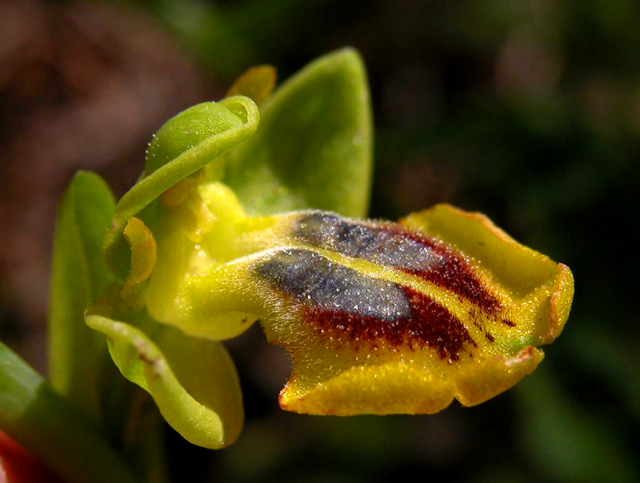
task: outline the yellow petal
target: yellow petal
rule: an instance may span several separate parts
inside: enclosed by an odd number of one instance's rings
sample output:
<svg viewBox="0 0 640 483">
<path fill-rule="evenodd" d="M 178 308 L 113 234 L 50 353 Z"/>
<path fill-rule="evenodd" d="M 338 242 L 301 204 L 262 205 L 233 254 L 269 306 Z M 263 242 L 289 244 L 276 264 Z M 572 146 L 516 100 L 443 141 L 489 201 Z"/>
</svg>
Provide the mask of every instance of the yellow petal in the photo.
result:
<svg viewBox="0 0 640 483">
<path fill-rule="evenodd" d="M 529 317 L 527 323 L 535 325 L 531 333 L 533 345 L 551 343 L 561 332 L 568 318 L 574 291 L 572 273 L 566 265 L 556 263 L 544 255 L 518 243 L 503 231 L 497 227 L 484 215 L 477 213 L 468 213 L 448 205 L 440 204 L 429 210 L 413 214 L 400 222 L 406 226 L 428 233 L 432 236 L 445 242 L 472 259 L 477 268 L 482 275 L 485 283 L 490 289 L 499 293 L 511 302 L 513 311 L 535 311 L 535 317 Z M 527 318 L 525 313 L 515 314 L 522 319 Z"/>
<path fill-rule="evenodd" d="M 139 309 L 144 307 L 144 292 L 145 286 L 144 282 L 148 279 L 152 272 L 156 261 L 156 242 L 152 233 L 140 219 L 133 217 L 128 220 L 124 232 L 124 236 L 131 247 L 131 269 L 120 292 L 121 297 L 126 301 L 128 305 L 135 309 Z"/>
<path fill-rule="evenodd" d="M 250 69 L 244 73 L 236 80 L 227 93 L 226 97 L 241 95 L 250 98 L 259 106 L 267 100 L 275 88 L 276 82 L 276 72 L 274 67 L 267 65 L 262 65 Z"/>
<path fill-rule="evenodd" d="M 295 381 L 290 381 L 280 397 L 280 404 L 283 409 L 312 414 L 351 415 L 364 413 L 375 414 L 433 414 L 449 406 L 455 395 L 465 407 L 479 404 L 508 389 L 536 368 L 544 356 L 541 351 L 528 346 L 513 358 L 494 356 L 481 364 L 468 364 L 462 367 L 456 379 L 449 382 L 442 380 L 416 363 L 415 357 L 410 362 L 401 358 L 383 365 L 355 366 L 341 373 L 326 383 L 306 391 L 298 388 Z"/>
</svg>

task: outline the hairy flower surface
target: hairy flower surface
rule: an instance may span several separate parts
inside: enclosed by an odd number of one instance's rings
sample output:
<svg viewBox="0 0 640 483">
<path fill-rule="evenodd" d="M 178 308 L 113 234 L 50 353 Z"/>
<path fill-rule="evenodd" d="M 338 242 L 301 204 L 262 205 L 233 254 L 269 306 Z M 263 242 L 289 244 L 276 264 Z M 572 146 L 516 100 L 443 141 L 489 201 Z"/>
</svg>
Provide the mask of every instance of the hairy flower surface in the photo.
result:
<svg viewBox="0 0 640 483">
<path fill-rule="evenodd" d="M 544 355 L 536 346 L 552 342 L 560 333 L 568 317 L 573 294 L 573 278 L 568 268 L 514 241 L 484 216 L 441 204 L 395 222 L 361 220 L 368 202 L 371 150 L 370 114 L 365 75 L 358 55 L 348 49 L 316 61 L 269 97 L 275 78 L 269 67 L 256 68 L 241 77 L 224 101 L 195 106 L 165 124 L 150 145 L 144 177 L 116 205 L 105 243 L 106 258 L 116 280 L 87 312 L 86 324 L 108 336 L 110 353 L 123 375 L 151 393 L 168 422 L 193 443 L 219 448 L 235 440 L 242 425 L 242 399 L 234 366 L 220 341 L 238 336 L 259 319 L 269 342 L 284 347 L 293 361 L 292 374 L 279 398 L 282 408 L 309 414 L 432 413 L 447 407 L 455 397 L 464 405 L 476 405 L 502 392 L 533 371 Z"/>
<path fill-rule="evenodd" d="M 285 347 L 293 359 L 292 377 L 280 397 L 284 409 L 317 414 L 403 413 L 431 413 L 444 408 L 455 397 L 468 406 L 479 403 L 505 390 L 534 369 L 543 356 L 534 346 L 552 341 L 563 329 L 573 292 L 570 270 L 515 242 L 480 214 L 468 214 L 446 205 L 411 215 L 399 223 L 360 221 L 321 211 L 305 211 L 257 218 L 245 216 L 232 193 L 222 185 L 200 185 L 190 211 L 177 206 L 159 241 L 160 257 L 147 291 L 147 311 L 156 320 L 179 327 L 191 335 L 218 340 L 236 337 L 259 318 L 270 342 Z M 224 218 L 215 210 L 224 205 Z"/>
</svg>

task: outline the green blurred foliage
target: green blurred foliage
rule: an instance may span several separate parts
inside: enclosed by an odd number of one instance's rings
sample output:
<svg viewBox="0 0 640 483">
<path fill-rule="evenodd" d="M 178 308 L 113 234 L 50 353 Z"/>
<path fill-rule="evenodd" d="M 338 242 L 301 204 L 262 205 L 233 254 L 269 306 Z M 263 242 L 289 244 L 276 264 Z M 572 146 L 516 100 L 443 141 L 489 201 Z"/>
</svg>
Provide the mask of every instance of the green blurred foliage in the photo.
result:
<svg viewBox="0 0 640 483">
<path fill-rule="evenodd" d="M 108 285 L 113 279 L 102 262 L 102 239 L 113 212 L 115 201 L 110 189 L 98 176 L 88 172 L 78 172 L 70 185 L 59 207 L 52 265 L 49 319 L 49 379 L 54 388 L 72 402 L 89 418 L 96 421 L 100 421 L 100 388 L 98 379 L 106 352 L 104 339 L 95 335 L 84 324 L 84 310 Z"/>
</svg>

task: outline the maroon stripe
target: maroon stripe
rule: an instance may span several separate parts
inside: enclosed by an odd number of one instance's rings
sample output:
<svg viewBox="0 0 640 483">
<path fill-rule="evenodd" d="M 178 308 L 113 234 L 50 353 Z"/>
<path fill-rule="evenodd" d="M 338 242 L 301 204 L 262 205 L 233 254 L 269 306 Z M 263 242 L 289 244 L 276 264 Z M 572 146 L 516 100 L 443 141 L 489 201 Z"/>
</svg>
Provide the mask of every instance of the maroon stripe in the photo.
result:
<svg viewBox="0 0 640 483">
<path fill-rule="evenodd" d="M 413 274 L 424 280 L 451 291 L 461 297 L 468 300 L 487 314 L 497 315 L 501 308 L 500 301 L 483 286 L 466 261 L 450 248 L 428 237 L 415 233 L 400 230 L 393 225 L 386 225 L 385 230 L 399 234 L 423 246 L 443 258 L 444 262 L 423 270 L 404 269 L 403 271 Z"/>
<path fill-rule="evenodd" d="M 396 348 L 405 344 L 413 350 L 417 345 L 421 350 L 426 346 L 435 350 L 440 358 L 453 362 L 459 360 L 460 354 L 468 343 L 476 348 L 478 346 L 462 323 L 444 307 L 426 295 L 406 287 L 401 287 L 411 305 L 412 315 L 392 321 L 386 321 L 368 316 L 362 316 L 357 314 L 314 307 L 308 307 L 305 314 L 307 321 L 315 326 L 318 331 L 326 336 L 331 336 L 343 342 L 355 344 L 361 341 L 370 343 L 385 342 Z M 468 346 L 466 351 L 470 353 Z"/>
<path fill-rule="evenodd" d="M 399 224 L 387 223 L 358 222 L 325 212 L 306 212 L 293 227 L 293 235 L 306 243 L 350 257 L 364 259 L 379 265 L 385 265 L 417 276 L 424 280 L 435 284 L 456 294 L 462 299 L 466 299 L 487 315 L 497 316 L 501 308 L 499 300 L 484 286 L 467 261 L 451 247 L 420 232 L 411 231 Z"/>
</svg>

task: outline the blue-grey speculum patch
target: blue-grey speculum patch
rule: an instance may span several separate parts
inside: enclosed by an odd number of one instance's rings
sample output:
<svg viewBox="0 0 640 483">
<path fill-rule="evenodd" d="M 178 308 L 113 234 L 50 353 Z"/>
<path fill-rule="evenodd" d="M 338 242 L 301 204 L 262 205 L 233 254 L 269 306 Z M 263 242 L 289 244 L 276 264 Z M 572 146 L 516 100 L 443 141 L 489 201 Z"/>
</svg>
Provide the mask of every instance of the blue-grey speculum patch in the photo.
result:
<svg viewBox="0 0 640 483">
<path fill-rule="evenodd" d="M 323 249 L 337 252 L 346 256 L 363 259 L 378 264 L 400 269 L 415 271 L 428 270 L 443 262 L 443 258 L 424 245 L 398 232 L 388 231 L 381 227 L 370 226 L 349 220 L 327 212 L 314 212 L 298 220 L 294 228 L 294 237 L 301 241 Z"/>
<path fill-rule="evenodd" d="M 412 313 L 410 304 L 405 294 L 397 284 L 366 276 L 350 268 L 342 266 L 315 252 L 301 249 L 284 249 L 275 252 L 265 261 L 258 264 L 255 269 L 258 274 L 282 291 L 290 295 L 300 302 L 308 304 L 323 310 L 352 313 L 365 317 L 374 317 L 381 320 L 390 321 L 411 317 Z"/>
</svg>

